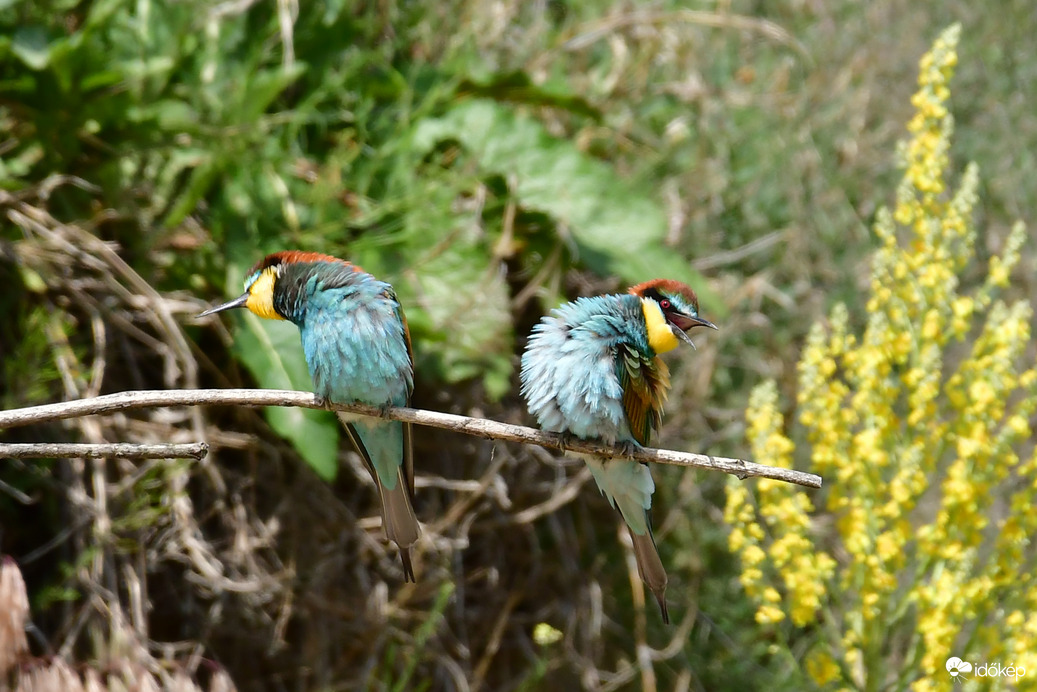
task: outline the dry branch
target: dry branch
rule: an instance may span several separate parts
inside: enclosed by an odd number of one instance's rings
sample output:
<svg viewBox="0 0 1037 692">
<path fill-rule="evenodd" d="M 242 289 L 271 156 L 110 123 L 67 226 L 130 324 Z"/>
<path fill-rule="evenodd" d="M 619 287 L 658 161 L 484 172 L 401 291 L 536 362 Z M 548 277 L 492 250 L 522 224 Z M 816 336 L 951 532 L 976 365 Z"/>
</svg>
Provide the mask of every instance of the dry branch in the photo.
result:
<svg viewBox="0 0 1037 692">
<path fill-rule="evenodd" d="M 172 444 L 99 443 L 95 444 L 63 443 L 22 443 L 0 444 L 0 458 L 92 458 L 115 457 L 134 459 L 167 459 L 190 458 L 200 460 L 208 454 L 209 445 L 203 442 L 196 443 Z"/>
<path fill-rule="evenodd" d="M 356 404 L 321 404 L 312 393 L 282 390 L 224 389 L 174 390 L 134 391 L 0 412 L 0 429 L 136 408 L 209 405 L 266 406 L 288 406 L 318 409 L 324 408 L 445 429 L 478 437 L 540 445 L 549 448 L 610 457 L 621 456 L 639 461 L 711 469 L 731 474 L 740 478 L 757 477 L 774 479 L 819 489 L 823 481 L 819 475 L 729 458 L 648 448 L 626 450 L 599 443 L 575 439 L 565 440 L 558 434 L 489 420 L 403 407 L 380 408 Z"/>
</svg>

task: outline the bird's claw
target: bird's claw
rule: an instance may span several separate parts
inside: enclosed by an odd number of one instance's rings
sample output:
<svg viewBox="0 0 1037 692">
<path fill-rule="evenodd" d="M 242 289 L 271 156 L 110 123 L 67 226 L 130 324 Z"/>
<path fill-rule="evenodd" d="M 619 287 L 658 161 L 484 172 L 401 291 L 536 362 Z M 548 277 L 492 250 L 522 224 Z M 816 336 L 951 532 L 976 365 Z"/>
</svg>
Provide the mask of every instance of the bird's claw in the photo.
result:
<svg viewBox="0 0 1037 692">
<path fill-rule="evenodd" d="M 642 447 L 635 442 L 629 440 L 617 442 L 615 446 L 621 451 L 621 456 L 629 458 L 634 456 L 634 454 Z"/>
<path fill-rule="evenodd" d="M 579 439 L 570 431 L 566 430 L 558 433 L 560 438 L 559 443 L 560 449 L 562 452 L 566 452 L 572 444 L 574 440 Z"/>
</svg>

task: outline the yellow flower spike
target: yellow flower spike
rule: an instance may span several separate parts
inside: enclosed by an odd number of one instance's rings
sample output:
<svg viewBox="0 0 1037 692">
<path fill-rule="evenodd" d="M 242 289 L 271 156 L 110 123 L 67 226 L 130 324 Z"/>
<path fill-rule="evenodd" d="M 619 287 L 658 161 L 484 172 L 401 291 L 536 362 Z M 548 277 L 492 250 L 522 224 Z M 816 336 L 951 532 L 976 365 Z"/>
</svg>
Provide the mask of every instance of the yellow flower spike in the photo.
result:
<svg viewBox="0 0 1037 692">
<path fill-rule="evenodd" d="M 735 527 L 730 532 L 728 538 L 728 545 L 730 550 L 738 554 L 746 545 L 746 538 L 745 533 L 741 527 Z"/>
<path fill-rule="evenodd" d="M 808 674 L 819 687 L 823 687 L 839 679 L 840 675 L 840 670 L 838 665 L 830 655 L 823 651 L 815 649 L 806 657 L 805 666 Z"/>
<path fill-rule="evenodd" d="M 1025 389 L 1032 389 L 1037 382 L 1037 370 L 1031 369 L 1024 372 L 1020 377 L 1018 381 L 1019 387 Z"/>
<path fill-rule="evenodd" d="M 927 312 L 923 321 L 922 334 L 922 338 L 926 341 L 938 341 L 941 336 L 941 332 L 942 322 L 941 315 L 938 309 L 932 308 Z"/>
<path fill-rule="evenodd" d="M 759 624 L 764 625 L 775 624 L 780 622 L 785 619 L 785 613 L 778 607 L 771 605 L 761 605 L 756 612 L 755 619 Z"/>
<path fill-rule="evenodd" d="M 974 300 L 968 296 L 959 296 L 953 300 L 951 306 L 953 318 L 951 324 L 951 332 L 958 340 L 963 338 L 970 332 L 972 325 L 972 321 L 975 305 Z"/>
<path fill-rule="evenodd" d="M 857 667 L 862 661 L 862 652 L 860 648 L 854 647 L 848 647 L 844 655 L 844 659 L 848 666 L 852 668 Z"/>
<path fill-rule="evenodd" d="M 908 140 L 897 149 L 904 171 L 892 211 L 880 209 L 873 228 L 880 244 L 872 259 L 866 326 L 861 334 L 844 305 L 834 306 L 828 322 L 812 325 L 798 364 L 796 433 L 787 432 L 773 381 L 755 388 L 746 413 L 747 435 L 756 461 L 790 468 L 796 460 L 825 476 L 825 488 L 820 494 L 765 480 L 749 486 L 732 481 L 724 514 L 731 524 L 729 544 L 742 561 L 741 581 L 762 625 L 787 622 L 812 640 L 803 669 L 815 684 L 834 689 L 875 689 L 889 686 L 891 670 L 902 676 L 897 686 L 918 690 L 945 689 L 944 664 L 956 644 L 967 638 L 971 657 L 1008 663 L 1028 660 L 1037 673 L 1037 576 L 1027 563 L 1037 526 L 1037 450 L 1020 462 L 1017 445 L 1027 444 L 1037 406 L 1037 367 L 1022 360 L 1029 357 L 1031 308 L 1024 300 L 1009 305 L 997 299 L 1020 258 L 1026 230 L 1019 223 L 990 261 L 985 282 L 977 291 L 968 282 L 976 259 L 973 214 L 981 184 L 977 167 L 969 165 L 955 190 L 947 183 L 953 122 L 948 106 L 960 27 L 947 29 L 922 60 Z M 982 616 L 998 609 L 1010 614 L 1002 618 Z M 915 652 L 907 663 L 899 654 L 906 650 Z"/>
<path fill-rule="evenodd" d="M 1007 287 L 1009 281 L 1010 271 L 1001 258 L 996 256 L 991 258 L 989 266 L 989 277 L 988 282 L 993 286 L 1001 288 Z"/>
<path fill-rule="evenodd" d="M 763 550 L 758 545 L 750 544 L 742 551 L 741 557 L 743 564 L 752 567 L 760 564 L 765 560 L 766 556 Z"/>
</svg>

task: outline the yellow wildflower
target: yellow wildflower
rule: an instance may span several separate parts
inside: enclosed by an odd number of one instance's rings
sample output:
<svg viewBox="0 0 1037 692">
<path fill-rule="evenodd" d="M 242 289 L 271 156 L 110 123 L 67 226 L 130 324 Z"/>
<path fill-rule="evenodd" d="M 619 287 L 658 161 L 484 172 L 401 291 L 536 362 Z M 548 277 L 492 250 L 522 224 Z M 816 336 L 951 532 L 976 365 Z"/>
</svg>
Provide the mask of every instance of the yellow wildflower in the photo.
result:
<svg viewBox="0 0 1037 692">
<path fill-rule="evenodd" d="M 839 667 L 832 657 L 823 651 L 815 650 L 808 655 L 805 662 L 807 672 L 817 685 L 823 687 L 829 683 L 839 679 L 840 673 Z"/>
<path fill-rule="evenodd" d="M 785 619 L 785 613 L 779 608 L 772 605 L 761 605 L 757 610 L 755 618 L 758 623 L 765 625 L 778 623 Z"/>
<path fill-rule="evenodd" d="M 987 279 L 976 291 L 963 286 L 967 266 L 975 262 L 973 210 L 978 200 L 979 172 L 970 164 L 955 191 L 946 182 L 953 123 L 947 105 L 960 28 L 947 29 L 922 60 L 909 139 L 899 150 L 905 169 L 893 212 L 880 209 L 873 227 L 880 243 L 872 261 L 867 324 L 860 337 L 852 332 L 847 307 L 836 305 L 827 324 L 812 325 L 798 365 L 798 435 L 787 434 L 773 381 L 754 389 L 746 416 L 754 459 L 789 468 L 797 457 L 826 478 L 825 491 L 816 494 L 771 481 L 757 482 L 754 497 L 746 485 L 732 481 L 724 516 L 732 524 L 729 545 L 744 565 L 741 579 L 761 625 L 788 621 L 812 639 L 804 670 L 816 685 L 855 689 L 895 687 L 929 691 L 947 683 L 943 666 L 954 646 L 966 637 L 976 658 L 1000 656 L 1028 662 L 1037 674 L 1037 576 L 1029 565 L 1031 537 L 1037 534 L 1037 449 L 1020 463 L 1016 444 L 1028 441 L 1037 407 L 1037 366 L 1020 364 L 1029 352 L 1031 308 L 1024 300 L 1008 306 L 997 298 L 1019 260 L 1026 235 L 1021 224 L 1013 228 L 1002 251 L 990 260 Z M 961 346 L 977 325 L 982 328 L 973 342 Z M 1009 615 L 985 617 L 999 607 Z M 906 650 L 914 652 L 907 662 L 899 656 Z"/>
</svg>

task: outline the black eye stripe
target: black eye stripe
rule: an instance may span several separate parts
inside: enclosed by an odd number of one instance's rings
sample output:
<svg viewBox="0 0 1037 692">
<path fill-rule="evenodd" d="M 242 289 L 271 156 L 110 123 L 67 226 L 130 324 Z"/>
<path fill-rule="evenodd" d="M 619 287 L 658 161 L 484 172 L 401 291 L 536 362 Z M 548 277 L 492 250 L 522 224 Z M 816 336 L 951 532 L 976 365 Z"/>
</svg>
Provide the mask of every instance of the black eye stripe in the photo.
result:
<svg viewBox="0 0 1037 692">
<path fill-rule="evenodd" d="M 644 297 L 649 298 L 656 301 L 662 310 L 668 310 L 673 308 L 672 302 L 669 298 L 665 297 L 655 288 L 652 288 L 644 291 Z"/>
<path fill-rule="evenodd" d="M 663 293 L 658 286 L 650 286 L 641 290 L 639 294 L 642 298 L 654 300 L 668 317 L 672 314 L 698 316 L 698 304 L 694 293 L 688 287 Z"/>
<path fill-rule="evenodd" d="M 661 304 L 664 299 L 657 289 L 651 288 L 643 292 L 644 297 L 652 299 Z"/>
</svg>

